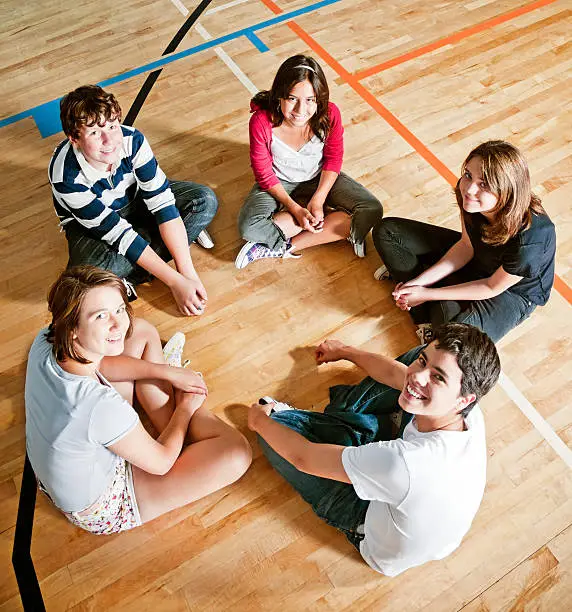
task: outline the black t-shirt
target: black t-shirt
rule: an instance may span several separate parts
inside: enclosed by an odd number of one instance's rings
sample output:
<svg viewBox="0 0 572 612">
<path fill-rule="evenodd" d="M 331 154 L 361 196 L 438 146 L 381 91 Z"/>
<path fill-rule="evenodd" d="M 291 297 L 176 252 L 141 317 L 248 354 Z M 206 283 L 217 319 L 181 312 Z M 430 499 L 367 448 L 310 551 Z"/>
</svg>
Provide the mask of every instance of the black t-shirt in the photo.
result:
<svg viewBox="0 0 572 612">
<path fill-rule="evenodd" d="M 488 221 L 479 213 L 470 214 L 463 211 L 465 225 L 474 250 L 473 265 L 484 276 L 491 276 L 501 265 L 507 273 L 523 277 L 518 283 L 512 286 L 510 290 L 538 305 L 543 305 L 547 302 L 554 281 L 556 240 L 554 225 L 547 214 L 533 215 L 530 228 L 521 231 L 504 245 L 490 245 L 483 242 L 481 236 L 481 226 Z"/>
</svg>

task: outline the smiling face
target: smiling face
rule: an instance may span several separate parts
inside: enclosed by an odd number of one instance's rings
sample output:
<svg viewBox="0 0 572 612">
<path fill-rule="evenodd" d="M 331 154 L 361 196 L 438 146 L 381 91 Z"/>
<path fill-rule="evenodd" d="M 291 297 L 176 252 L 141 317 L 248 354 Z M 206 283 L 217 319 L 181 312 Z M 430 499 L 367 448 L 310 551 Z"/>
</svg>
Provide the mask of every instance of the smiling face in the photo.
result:
<svg viewBox="0 0 572 612">
<path fill-rule="evenodd" d="M 316 95 L 312 85 L 309 80 L 305 80 L 298 83 L 291 89 L 287 98 L 280 98 L 280 109 L 284 118 L 284 122 L 293 127 L 304 127 L 316 112 L 317 108 Z"/>
<path fill-rule="evenodd" d="M 461 386 L 462 372 L 457 363 L 456 356 L 449 352 L 437 349 L 435 341 L 426 347 L 420 354 L 417 360 L 408 367 L 404 387 L 397 401 L 402 409 L 414 415 L 435 418 L 443 417 L 457 413 L 469 405 L 476 398 L 472 394 L 466 397 L 461 396 Z"/>
<path fill-rule="evenodd" d="M 90 165 L 99 170 L 108 171 L 111 167 L 119 158 L 122 150 L 123 138 L 119 118 L 106 121 L 101 125 L 95 124 L 92 126 L 83 125 L 80 129 L 78 138 L 69 137 L 70 141 L 79 148 Z"/>
<path fill-rule="evenodd" d="M 463 202 L 463 209 L 469 213 L 480 213 L 490 219 L 494 218 L 494 214 L 490 212 L 497 206 L 498 198 L 494 193 L 492 193 L 483 176 L 483 165 L 482 158 L 478 156 L 474 156 L 466 163 L 464 171 L 460 181 L 459 187 Z"/>
<path fill-rule="evenodd" d="M 78 324 L 74 332 L 73 338 L 76 349 L 82 356 L 92 362 L 97 363 L 105 356 L 115 356 L 121 354 L 124 349 L 124 342 L 130 323 L 123 297 L 120 291 L 115 287 L 108 285 L 92 288 L 85 296 L 81 306 Z"/>
</svg>

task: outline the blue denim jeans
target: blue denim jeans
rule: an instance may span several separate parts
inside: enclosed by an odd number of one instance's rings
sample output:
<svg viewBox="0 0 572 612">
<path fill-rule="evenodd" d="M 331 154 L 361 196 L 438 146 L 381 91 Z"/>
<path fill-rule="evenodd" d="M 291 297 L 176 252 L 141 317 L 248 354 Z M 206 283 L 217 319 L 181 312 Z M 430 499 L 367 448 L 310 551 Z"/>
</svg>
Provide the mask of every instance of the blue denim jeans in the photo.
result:
<svg viewBox="0 0 572 612">
<path fill-rule="evenodd" d="M 77 222 L 73 221 L 64 226 L 68 242 L 69 256 L 68 267 L 83 264 L 90 264 L 113 272 L 122 278 L 126 278 L 136 284 L 149 280 L 153 277 L 145 270 L 114 250 L 104 241 L 91 237 L 86 229 Z M 215 194 L 209 187 L 190 182 L 180 181 L 170 181 L 170 186 L 175 198 L 175 204 L 186 228 L 189 244 L 195 241 L 200 232 L 210 223 L 218 208 L 218 202 Z M 161 238 L 159 228 L 153 214 L 149 212 L 143 200 L 137 195 L 132 202 L 117 212 L 132 225 L 133 229 L 147 241 L 155 252 L 166 262 L 171 260 L 172 256 Z"/>
<path fill-rule="evenodd" d="M 271 414 L 272 419 L 299 433 L 311 442 L 334 444 L 345 446 L 358 446 L 382 440 L 393 439 L 390 414 L 401 411 L 397 401 L 401 391 L 394 389 L 367 377 L 357 385 L 339 385 L 330 388 L 330 402 L 322 413 L 299 410 L 290 410 Z M 358 497 L 352 485 L 303 473 L 275 452 L 260 436 L 259 442 L 264 453 L 275 470 L 309 503 L 316 514 L 327 523 L 344 533 L 350 542 L 358 549 L 363 536 L 362 526 L 370 502 Z M 408 365 L 417 359 L 422 347 L 416 347 L 397 359 Z M 405 427 L 413 415 L 403 412 L 398 438 L 402 436 Z"/>
</svg>

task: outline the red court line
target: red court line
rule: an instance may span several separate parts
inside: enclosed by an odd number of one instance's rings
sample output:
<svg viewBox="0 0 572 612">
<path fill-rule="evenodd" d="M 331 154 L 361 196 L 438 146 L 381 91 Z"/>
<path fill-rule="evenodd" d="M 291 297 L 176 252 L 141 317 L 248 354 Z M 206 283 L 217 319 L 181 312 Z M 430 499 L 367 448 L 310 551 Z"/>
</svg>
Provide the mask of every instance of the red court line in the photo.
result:
<svg viewBox="0 0 572 612">
<path fill-rule="evenodd" d="M 538 0 L 490 19 L 460 31 L 456 33 L 386 61 L 379 64 L 355 73 L 354 77 L 359 80 L 363 79 L 395 66 L 416 58 L 448 45 L 456 43 L 465 38 L 484 31 L 542 7 L 556 2 L 556 0 Z"/>
<path fill-rule="evenodd" d="M 367 89 L 362 85 L 356 77 L 349 72 L 336 60 L 311 36 L 295 22 L 288 22 L 287 26 L 295 33 L 321 58 L 367 103 L 392 127 L 396 130 L 413 149 L 420 155 L 450 184 L 454 187 L 459 178 L 452 172 L 409 130 Z M 572 289 L 556 274 L 554 288 L 572 305 Z M 261 0 L 275 15 L 284 12 L 272 0 Z M 556 0 L 541 0 L 546 4 Z"/>
</svg>

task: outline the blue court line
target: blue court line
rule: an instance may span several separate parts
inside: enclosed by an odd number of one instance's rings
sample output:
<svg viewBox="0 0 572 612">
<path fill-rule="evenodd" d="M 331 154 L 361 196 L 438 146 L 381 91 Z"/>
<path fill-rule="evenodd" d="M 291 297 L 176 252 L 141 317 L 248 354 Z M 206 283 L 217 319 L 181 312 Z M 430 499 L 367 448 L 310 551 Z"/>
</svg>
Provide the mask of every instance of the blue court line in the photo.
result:
<svg viewBox="0 0 572 612">
<path fill-rule="evenodd" d="M 270 50 L 268 46 L 252 31 L 249 31 L 244 34 L 254 45 L 260 52 L 266 52 Z"/>
<path fill-rule="evenodd" d="M 277 16 L 254 25 L 208 41 L 191 48 L 164 56 L 157 60 L 127 71 L 121 74 L 97 83 L 103 88 L 108 87 L 144 73 L 152 71 L 182 59 L 244 36 L 262 52 L 270 50 L 254 33 L 265 28 L 291 20 L 297 17 L 336 3 L 341 0 L 321 0 L 321 1 Z M 29 117 L 33 118 L 43 139 L 61 131 L 59 112 L 60 97 L 11 116 L 0 120 L 0 128 Z"/>
</svg>

